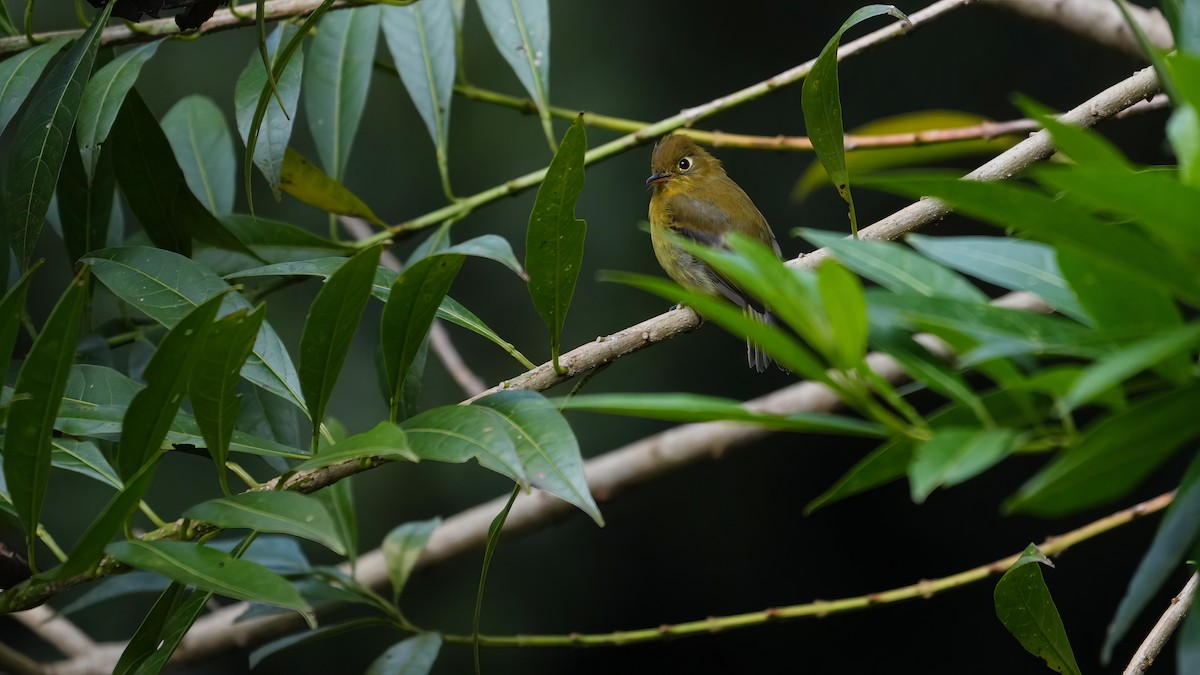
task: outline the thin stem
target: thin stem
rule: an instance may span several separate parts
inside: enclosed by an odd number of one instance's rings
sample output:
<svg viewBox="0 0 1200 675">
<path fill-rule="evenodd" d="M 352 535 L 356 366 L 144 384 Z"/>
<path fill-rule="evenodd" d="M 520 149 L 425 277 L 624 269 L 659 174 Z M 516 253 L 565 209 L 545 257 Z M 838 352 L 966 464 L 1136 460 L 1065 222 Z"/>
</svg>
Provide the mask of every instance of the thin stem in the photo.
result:
<svg viewBox="0 0 1200 675">
<path fill-rule="evenodd" d="M 50 549 L 52 553 L 60 563 L 66 561 L 68 557 L 61 547 L 57 543 L 44 526 L 39 524 L 36 529 L 36 533 L 39 539 Z"/>
<path fill-rule="evenodd" d="M 1180 593 L 1172 599 L 1170 605 L 1145 639 L 1124 671 L 1124 675 L 1141 675 L 1151 666 L 1176 629 L 1186 616 L 1195 599 L 1197 588 L 1200 583 L 1200 573 L 1193 573 Z"/>
<path fill-rule="evenodd" d="M 948 576 L 875 593 L 829 601 L 819 601 L 675 624 L 664 624 L 651 628 L 593 634 L 572 633 L 557 635 L 480 635 L 479 640 L 482 645 L 496 647 L 539 647 L 616 646 L 712 633 L 725 630 L 750 627 L 787 619 L 814 617 L 818 618 L 921 598 L 927 599 L 939 593 L 971 584 L 1004 573 L 1020 556 L 1020 552 L 1004 558 Z M 1120 511 L 1059 536 L 1048 537 L 1038 548 L 1048 556 L 1060 554 L 1072 546 L 1113 530 L 1141 517 L 1164 509 L 1171 503 L 1174 493 L 1167 493 Z M 447 643 L 471 643 L 472 636 L 451 634 L 442 636 Z M 1196 584 L 1194 575 L 1191 584 Z"/>
<path fill-rule="evenodd" d="M 481 675 L 480 652 L 481 639 L 480 630 L 481 612 L 487 575 L 494 552 L 497 545 L 506 520 L 520 491 L 520 485 L 515 483 L 509 497 L 504 507 L 490 525 L 488 535 L 478 587 L 472 627 L 472 635 L 474 666 L 476 675 Z"/>
<path fill-rule="evenodd" d="M 247 487 L 252 489 L 260 487 L 261 484 L 256 481 L 240 464 L 233 462 L 226 462 L 226 468 L 240 478 L 244 482 Z"/>
<path fill-rule="evenodd" d="M 166 526 L 166 521 L 159 517 L 144 500 L 139 500 L 139 510 L 153 523 L 156 528 L 161 528 Z"/>
</svg>

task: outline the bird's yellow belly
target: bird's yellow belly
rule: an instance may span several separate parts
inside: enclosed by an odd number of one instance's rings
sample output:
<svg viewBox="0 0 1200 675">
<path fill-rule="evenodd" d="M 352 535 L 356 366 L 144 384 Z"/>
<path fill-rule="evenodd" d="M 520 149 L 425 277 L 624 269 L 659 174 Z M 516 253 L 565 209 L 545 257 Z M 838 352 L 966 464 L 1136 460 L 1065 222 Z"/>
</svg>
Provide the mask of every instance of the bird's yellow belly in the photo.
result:
<svg viewBox="0 0 1200 675">
<path fill-rule="evenodd" d="M 671 242 L 663 233 L 667 230 L 667 226 L 652 223 L 651 230 L 652 245 L 656 258 L 661 266 L 671 279 L 687 289 L 715 296 L 721 295 L 705 265 L 691 254 Z"/>
</svg>

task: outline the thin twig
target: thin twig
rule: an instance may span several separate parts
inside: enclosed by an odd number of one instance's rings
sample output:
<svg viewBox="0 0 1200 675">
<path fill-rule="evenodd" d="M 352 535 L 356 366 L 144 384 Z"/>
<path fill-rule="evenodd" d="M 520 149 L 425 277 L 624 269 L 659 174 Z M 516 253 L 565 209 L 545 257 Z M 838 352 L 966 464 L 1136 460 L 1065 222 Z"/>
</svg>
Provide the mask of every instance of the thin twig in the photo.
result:
<svg viewBox="0 0 1200 675">
<path fill-rule="evenodd" d="M 1200 574 L 1194 572 L 1180 593 L 1172 599 L 1170 605 L 1147 636 L 1124 671 L 1124 675 L 1141 675 L 1151 666 L 1179 625 L 1186 616 L 1195 599 L 1197 588 L 1200 583 Z"/>
<path fill-rule="evenodd" d="M 29 629 L 66 656 L 74 657 L 86 654 L 96 647 L 96 643 L 72 622 L 45 604 L 31 609 L 16 613 L 13 616 Z"/>
</svg>

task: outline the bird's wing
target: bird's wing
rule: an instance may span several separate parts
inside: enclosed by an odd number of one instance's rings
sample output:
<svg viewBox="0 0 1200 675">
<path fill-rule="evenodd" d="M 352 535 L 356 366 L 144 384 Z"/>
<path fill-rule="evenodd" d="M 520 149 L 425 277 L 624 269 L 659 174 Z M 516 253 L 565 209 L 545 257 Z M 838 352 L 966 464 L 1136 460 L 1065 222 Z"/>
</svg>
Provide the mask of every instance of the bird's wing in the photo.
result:
<svg viewBox="0 0 1200 675">
<path fill-rule="evenodd" d="M 737 225 L 729 214 L 708 200 L 681 195 L 670 198 L 669 209 L 673 219 L 670 228 L 674 233 L 697 243 L 714 249 L 729 250 L 723 233 L 729 231 L 748 232 L 748 228 Z M 746 294 L 729 280 L 701 260 L 693 258 L 693 265 L 710 280 L 721 295 L 743 309 L 748 306 L 760 312 L 766 311 L 762 303 Z M 778 247 L 772 234 L 772 243 L 778 253 Z"/>
</svg>

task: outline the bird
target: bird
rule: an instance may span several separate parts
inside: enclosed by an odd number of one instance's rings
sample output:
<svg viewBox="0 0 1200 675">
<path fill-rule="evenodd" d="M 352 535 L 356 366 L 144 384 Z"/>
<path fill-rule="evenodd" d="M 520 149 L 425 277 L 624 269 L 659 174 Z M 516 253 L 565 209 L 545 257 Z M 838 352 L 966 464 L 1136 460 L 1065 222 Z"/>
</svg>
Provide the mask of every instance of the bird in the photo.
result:
<svg viewBox="0 0 1200 675">
<path fill-rule="evenodd" d="M 781 250 L 767 221 L 744 190 L 727 175 L 720 161 L 685 135 L 675 134 L 664 138 L 654 146 L 651 162 L 651 174 L 645 182 L 653 190 L 649 205 L 650 232 L 654 252 L 659 264 L 671 279 L 687 289 L 728 300 L 758 320 L 773 325 L 775 317 L 761 302 L 750 296 L 704 262 L 678 245 L 671 235 L 717 249 L 728 249 L 725 235 L 735 232 L 769 246 L 781 257 Z M 749 366 L 761 373 L 772 363 L 772 358 L 757 345 L 747 341 L 747 358 Z"/>
</svg>

